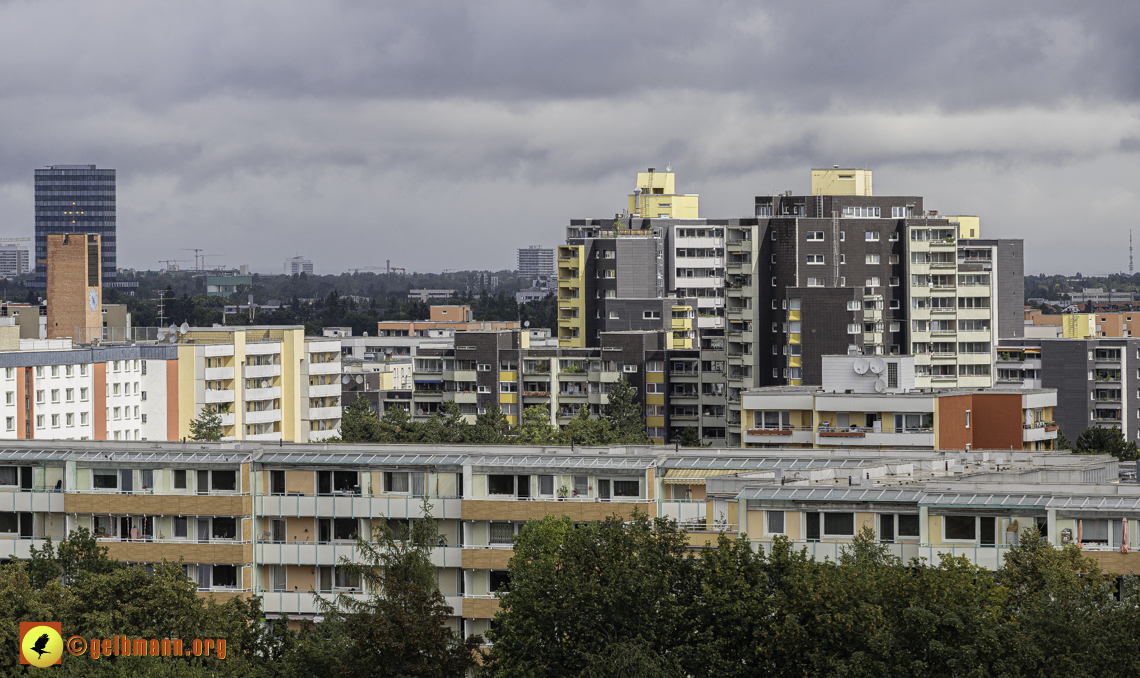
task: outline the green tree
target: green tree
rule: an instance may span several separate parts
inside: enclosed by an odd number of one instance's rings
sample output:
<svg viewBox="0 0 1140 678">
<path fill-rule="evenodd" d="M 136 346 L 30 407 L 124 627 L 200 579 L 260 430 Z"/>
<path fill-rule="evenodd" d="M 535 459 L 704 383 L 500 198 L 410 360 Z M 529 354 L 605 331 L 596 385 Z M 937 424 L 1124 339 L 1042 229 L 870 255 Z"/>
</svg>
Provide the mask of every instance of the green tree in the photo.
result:
<svg viewBox="0 0 1140 678">
<path fill-rule="evenodd" d="M 379 442 L 389 443 L 408 442 L 417 442 L 419 438 L 419 425 L 412 421 L 408 408 L 395 406 L 388 409 L 380 421 L 380 435 Z"/>
<path fill-rule="evenodd" d="M 1108 428 L 1090 427 L 1079 436 L 1076 442 L 1075 451 L 1080 454 L 1109 454 L 1123 461 L 1135 461 L 1140 459 L 1140 452 L 1135 441 L 1127 441 L 1119 428 L 1112 427 Z"/>
<path fill-rule="evenodd" d="M 471 427 L 466 421 L 459 404 L 454 401 L 449 400 L 442 402 L 437 410 L 422 427 L 420 435 L 420 442 L 434 444 L 460 444 L 466 442 Z"/>
<path fill-rule="evenodd" d="M 497 407 L 488 407 L 484 413 L 478 415 L 474 426 L 470 432 L 468 439 L 468 443 L 489 445 L 494 444 L 506 444 L 510 442 L 509 436 L 510 428 L 506 415 Z"/>
<path fill-rule="evenodd" d="M 645 420 L 641 405 L 638 401 L 636 391 L 623 376 L 614 384 L 608 396 L 608 403 L 603 406 L 602 414 L 614 432 L 614 443 L 643 444 L 648 443 L 645 426 Z"/>
<path fill-rule="evenodd" d="M 446 624 L 453 611 L 437 587 L 437 566 L 432 563 L 431 552 L 441 543 L 437 525 L 425 498 L 423 509 L 424 517 L 413 521 L 409 527 L 404 522 L 392 523 L 381 519 L 373 523 L 373 539 L 357 539 L 357 560 L 342 558 L 341 565 L 347 576 L 369 594 L 365 599 L 343 593 L 330 600 L 319 599 L 325 618 L 319 630 L 310 631 L 294 650 L 293 663 L 303 660 L 307 666 L 316 659 L 335 659 L 320 671 L 335 676 L 420 676 L 428 678 L 459 677 L 479 666 L 481 637 L 475 636 L 464 639 Z"/>
<path fill-rule="evenodd" d="M 560 443 L 566 445 L 591 446 L 598 446 L 610 444 L 615 437 L 608 421 L 604 419 L 591 418 L 587 405 L 582 405 L 574 419 L 561 429 L 560 437 Z"/>
<path fill-rule="evenodd" d="M 217 412 L 210 409 L 209 406 L 203 406 L 199 416 L 190 422 L 190 439 L 196 441 L 219 441 L 222 436 L 222 422 L 221 417 Z"/>
<path fill-rule="evenodd" d="M 515 440 L 516 444 L 539 445 L 549 445 L 558 443 L 559 429 L 550 423 L 550 412 L 547 405 L 532 405 L 524 409 L 521 423 L 517 430 Z"/>
<path fill-rule="evenodd" d="M 362 395 L 358 395 L 354 401 L 343 411 L 340 436 L 343 442 L 352 443 L 363 443 L 379 442 L 382 437 L 381 424 L 372 408 L 369 400 Z"/>
<path fill-rule="evenodd" d="M 697 427 L 684 427 L 676 438 L 677 443 L 681 447 L 700 447 L 704 446 L 702 442 Z"/>
<path fill-rule="evenodd" d="M 515 542 L 509 588 L 498 591 L 502 606 L 495 618 L 495 628 L 488 634 L 494 643 L 489 664 L 497 676 L 573 676 L 589 670 L 591 675 L 617 675 L 599 667 L 623 644 L 638 646 L 638 671 L 650 666 L 674 667 L 677 656 L 683 655 L 693 628 L 688 608 L 696 592 L 685 536 L 671 520 L 650 520 L 644 513 L 636 512 L 628 522 L 617 515 L 598 522 L 575 525 L 568 517 L 546 516 L 543 520 L 527 522 Z"/>
</svg>

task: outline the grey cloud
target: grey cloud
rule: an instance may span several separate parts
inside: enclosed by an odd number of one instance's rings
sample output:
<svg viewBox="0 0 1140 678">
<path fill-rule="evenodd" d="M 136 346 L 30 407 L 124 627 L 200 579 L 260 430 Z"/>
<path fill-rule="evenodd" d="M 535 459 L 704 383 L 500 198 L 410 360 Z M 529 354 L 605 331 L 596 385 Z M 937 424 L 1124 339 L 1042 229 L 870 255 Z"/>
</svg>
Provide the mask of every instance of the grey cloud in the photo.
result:
<svg viewBox="0 0 1140 678">
<path fill-rule="evenodd" d="M 120 169 L 120 254 L 125 264 L 144 267 L 198 242 L 224 243 L 231 262 L 275 271 L 286 254 L 309 252 L 325 271 L 390 258 L 409 268 L 508 267 L 516 245 L 557 242 L 569 217 L 605 215 L 621 209 L 635 170 L 672 161 L 681 191 L 702 193 L 702 212 L 710 217 L 746 215 L 757 192 L 806 188 L 808 167 L 837 163 L 875 168 L 877 192 L 919 193 L 948 211 L 977 211 L 1000 235 L 1027 237 L 1030 270 L 1070 267 L 1074 257 L 1096 255 L 1066 246 L 1081 191 L 1111 192 L 1113 210 L 1136 213 L 1140 200 L 1131 182 L 1140 136 L 1139 11 L 1129 3 L 995 2 L 930 3 L 897 1 L 784 3 L 706 2 L 308 2 L 290 1 L 169 3 L 41 1 L 0 3 L 0 228 L 31 231 L 31 169 L 57 162 L 92 162 Z"/>
</svg>

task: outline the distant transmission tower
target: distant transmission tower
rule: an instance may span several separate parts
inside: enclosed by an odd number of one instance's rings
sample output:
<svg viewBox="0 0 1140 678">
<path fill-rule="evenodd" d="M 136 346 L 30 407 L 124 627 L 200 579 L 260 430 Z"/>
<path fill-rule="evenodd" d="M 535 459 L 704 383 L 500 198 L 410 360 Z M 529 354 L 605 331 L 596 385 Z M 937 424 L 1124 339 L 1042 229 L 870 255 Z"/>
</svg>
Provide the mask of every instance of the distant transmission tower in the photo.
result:
<svg viewBox="0 0 1140 678">
<path fill-rule="evenodd" d="M 1131 228 L 1130 231 L 1130 235 L 1129 258 L 1129 272 L 1130 276 L 1134 274 L 1133 258 L 1132 235 Z"/>
</svg>

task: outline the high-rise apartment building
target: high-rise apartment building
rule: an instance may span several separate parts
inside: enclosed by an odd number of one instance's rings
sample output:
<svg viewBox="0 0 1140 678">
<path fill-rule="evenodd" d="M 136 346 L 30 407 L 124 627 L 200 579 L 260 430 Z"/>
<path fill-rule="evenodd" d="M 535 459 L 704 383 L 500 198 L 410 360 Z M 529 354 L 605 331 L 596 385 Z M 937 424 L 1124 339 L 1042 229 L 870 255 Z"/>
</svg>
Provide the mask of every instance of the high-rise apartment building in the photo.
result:
<svg viewBox="0 0 1140 678">
<path fill-rule="evenodd" d="M 992 386 L 993 345 L 998 337 L 1022 337 L 1022 242 L 1018 240 L 981 240 L 978 220 L 973 217 L 948 217 L 924 210 L 921 196 L 872 196 L 870 170 L 834 169 L 812 171 L 812 196 L 795 196 L 791 193 L 756 197 L 757 226 L 752 238 L 759 261 L 752 282 L 742 276 L 740 285 L 753 284 L 757 327 L 769 337 L 760 351 L 758 377 L 772 384 L 821 384 L 821 356 L 832 354 L 885 355 L 915 353 L 917 386 L 982 387 Z"/>
<path fill-rule="evenodd" d="M 314 270 L 312 261 L 301 256 L 297 256 L 286 260 L 285 265 L 285 275 L 297 275 L 303 273 L 307 275 L 312 275 Z"/>
<path fill-rule="evenodd" d="M 519 248 L 517 254 L 517 270 L 520 276 L 529 277 L 554 276 L 554 249 L 536 245 L 532 245 L 526 248 Z"/>
<path fill-rule="evenodd" d="M 35 171 L 35 279 L 27 284 L 31 287 L 42 288 L 47 287 L 47 234 L 98 234 L 101 239 L 101 276 L 103 284 L 114 283 L 117 274 L 116 203 L 116 169 L 99 169 L 94 165 L 56 165 Z"/>
<path fill-rule="evenodd" d="M 29 271 L 29 253 L 27 248 L 23 246 L 15 244 L 0 244 L 0 276 L 5 277 L 14 277 L 22 275 Z"/>
<path fill-rule="evenodd" d="M 238 327 L 191 328 L 177 337 L 179 395 L 177 401 L 180 437 L 190 435 L 190 422 L 205 409 L 221 416 L 223 440 L 318 441 L 336 435 L 341 419 L 341 350 L 339 338 L 306 338 L 301 326 L 248 326 Z"/>
</svg>

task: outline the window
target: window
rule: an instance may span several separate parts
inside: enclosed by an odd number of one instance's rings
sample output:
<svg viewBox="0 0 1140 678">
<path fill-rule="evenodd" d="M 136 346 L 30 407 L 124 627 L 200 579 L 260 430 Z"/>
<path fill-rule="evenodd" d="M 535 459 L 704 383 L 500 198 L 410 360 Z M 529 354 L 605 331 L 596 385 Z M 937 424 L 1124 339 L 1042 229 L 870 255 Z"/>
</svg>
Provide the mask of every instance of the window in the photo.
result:
<svg viewBox="0 0 1140 678">
<path fill-rule="evenodd" d="M 539 496 L 553 496 L 554 492 L 554 475 L 538 475 L 539 487 Z"/>
<path fill-rule="evenodd" d="M 819 278 L 809 277 L 807 280 L 807 287 L 821 287 L 825 286 L 825 278 Z"/>
<path fill-rule="evenodd" d="M 880 254 L 866 254 L 865 259 L 865 263 L 868 265 L 873 265 L 880 264 Z"/>
<path fill-rule="evenodd" d="M 659 373 L 663 372 L 663 361 L 647 361 L 645 371 L 648 372 Z"/>
<path fill-rule="evenodd" d="M 881 281 L 879 277 L 872 276 L 866 278 L 865 286 L 870 287 L 876 287 L 881 285 Z"/>
<path fill-rule="evenodd" d="M 236 518 L 232 517 L 217 516 L 212 519 L 212 527 L 211 536 L 215 539 L 233 539 L 236 535 Z"/>
<path fill-rule="evenodd" d="M 811 241 L 824 241 L 824 231 L 808 231 L 807 234 L 806 240 Z M 773 231 L 773 241 L 775 238 L 775 234 Z"/>
<path fill-rule="evenodd" d="M 502 522 L 492 522 L 489 526 L 489 543 L 493 545 L 513 545 L 514 527 L 512 523 Z"/>
<path fill-rule="evenodd" d="M 977 522 L 975 516 L 949 516 L 944 516 L 944 535 L 947 540 L 964 540 L 975 541 L 977 532 L 976 527 Z"/>
<path fill-rule="evenodd" d="M 36 390 L 36 404 L 44 404 L 45 402 L 44 390 Z"/>
<path fill-rule="evenodd" d="M 843 207 L 843 216 L 846 218 L 877 218 L 881 216 L 881 208 L 869 206 L 864 207 L 856 206 Z"/>
<path fill-rule="evenodd" d="M 118 474 L 113 470 L 94 469 L 93 472 L 93 487 L 96 489 L 117 489 L 118 485 Z"/>
<path fill-rule="evenodd" d="M 648 310 L 643 312 L 643 319 L 650 320 L 661 319 L 661 312 L 653 310 Z"/>
<path fill-rule="evenodd" d="M 988 376 L 991 374 L 990 365 L 986 364 L 969 365 L 959 364 L 959 376 Z"/>
<path fill-rule="evenodd" d="M 647 382 L 645 390 L 646 394 L 665 394 L 665 386 L 663 383 L 651 382 Z"/>
<path fill-rule="evenodd" d="M 236 489 L 236 471 L 213 471 L 211 475 L 212 479 L 211 489 L 218 491 L 232 491 Z"/>
<path fill-rule="evenodd" d="M 632 365 L 626 364 L 628 365 L 623 365 L 623 373 L 635 373 L 639 370 L 637 365 Z"/>
<path fill-rule="evenodd" d="M 384 491 L 391 493 L 405 493 L 409 492 L 409 474 L 406 472 L 384 472 Z"/>
<path fill-rule="evenodd" d="M 66 402 L 74 402 L 74 389 L 70 388 L 65 389 L 65 396 Z"/>
<path fill-rule="evenodd" d="M 74 413 L 67 413 L 65 416 L 65 420 L 66 426 L 70 427 L 74 427 Z"/>
<path fill-rule="evenodd" d="M 616 497 L 640 497 L 640 484 L 638 480 L 613 480 L 613 495 Z"/>
<path fill-rule="evenodd" d="M 497 475 L 487 474 L 487 491 L 488 495 L 515 495 L 515 476 L 511 475 Z"/>
<path fill-rule="evenodd" d="M 36 428 L 44 428 L 44 419 L 45 421 L 44 415 L 36 415 Z"/>
<path fill-rule="evenodd" d="M 6 394 L 6 405 L 15 405 L 15 392 L 9 390 Z"/>
<path fill-rule="evenodd" d="M 891 207 L 892 214 L 892 218 L 907 218 L 907 207 Z"/>
<path fill-rule="evenodd" d="M 825 264 L 825 255 L 819 254 L 818 255 L 808 254 L 806 257 L 807 264 L 814 265 L 820 265 Z"/>
<path fill-rule="evenodd" d="M 187 489 L 187 474 L 186 470 L 173 470 L 173 485 L 175 489 Z"/>
<path fill-rule="evenodd" d="M 88 368 L 89 367 L 85 364 L 81 364 L 80 367 L 80 376 L 87 376 Z"/>
<path fill-rule="evenodd" d="M 823 516 L 823 534 L 826 536 L 850 536 L 854 535 L 854 513 L 825 513 Z"/>
<path fill-rule="evenodd" d="M 88 388 L 84 387 L 85 388 L 80 388 L 80 402 L 88 402 Z"/>
<path fill-rule="evenodd" d="M 847 326 L 847 333 L 850 335 L 858 335 L 861 331 L 861 326 L 857 323 L 849 323 Z"/>
<path fill-rule="evenodd" d="M 354 518 L 335 518 L 333 521 L 333 538 L 337 540 L 350 540 L 355 539 L 359 531 L 358 520 Z"/>
<path fill-rule="evenodd" d="M 15 426 L 15 417 L 6 417 L 6 430 L 13 431 Z"/>
<path fill-rule="evenodd" d="M 860 305 L 858 301 L 852 300 L 847 302 L 847 311 L 856 311 L 860 310 Z"/>
<path fill-rule="evenodd" d="M 919 537 L 920 529 L 919 514 L 901 514 L 897 516 L 898 520 L 898 537 Z"/>
<path fill-rule="evenodd" d="M 487 372 L 492 371 L 492 366 L 489 364 L 483 364 L 481 363 L 476 365 L 476 370 L 478 371 Z"/>
<path fill-rule="evenodd" d="M 767 532 L 770 534 L 784 534 L 784 520 L 785 516 L 783 511 L 766 511 L 767 521 Z"/>
<path fill-rule="evenodd" d="M 509 381 L 501 381 L 499 387 L 500 385 L 500 393 L 518 393 L 518 386 L 517 382 Z"/>
<path fill-rule="evenodd" d="M 41 366 L 37 366 L 35 369 L 35 376 L 38 378 L 43 378 L 44 374 L 44 368 Z"/>
<path fill-rule="evenodd" d="M 958 297 L 958 309 L 970 309 L 974 308 L 979 309 L 988 309 L 990 306 L 990 297 Z"/>
<path fill-rule="evenodd" d="M 7 367 L 9 368 L 5 368 L 5 374 L 6 378 L 10 380 L 14 378 L 15 369 L 11 367 Z"/>
<path fill-rule="evenodd" d="M 870 242 L 876 242 L 880 241 L 880 235 L 878 231 L 865 231 L 865 241 Z"/>
<path fill-rule="evenodd" d="M 971 415 L 971 411 L 966 409 L 965 414 L 965 428 L 969 429 L 970 427 Z"/>
</svg>

